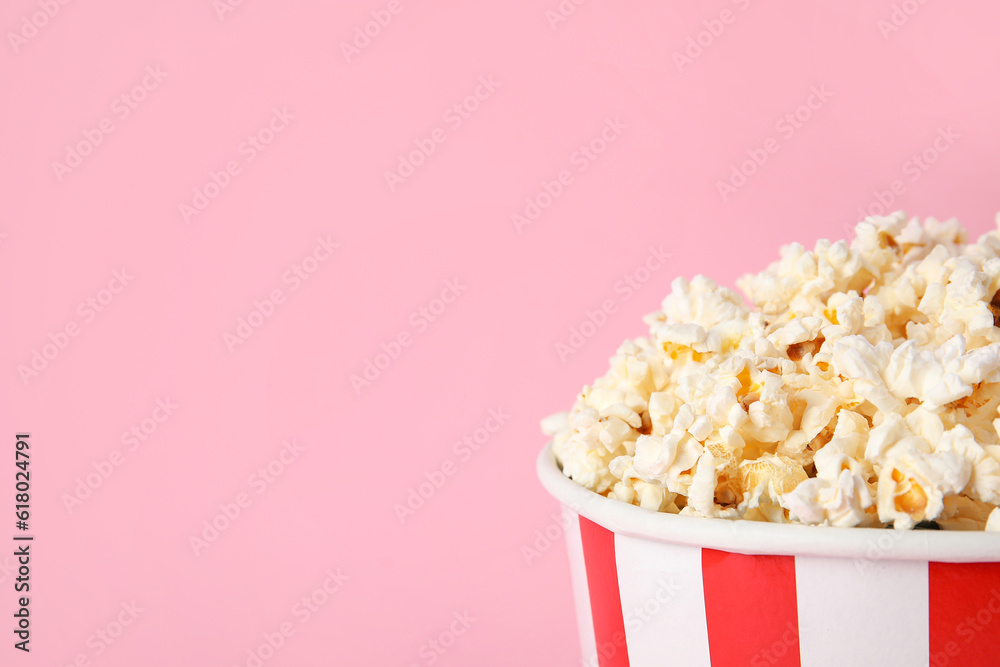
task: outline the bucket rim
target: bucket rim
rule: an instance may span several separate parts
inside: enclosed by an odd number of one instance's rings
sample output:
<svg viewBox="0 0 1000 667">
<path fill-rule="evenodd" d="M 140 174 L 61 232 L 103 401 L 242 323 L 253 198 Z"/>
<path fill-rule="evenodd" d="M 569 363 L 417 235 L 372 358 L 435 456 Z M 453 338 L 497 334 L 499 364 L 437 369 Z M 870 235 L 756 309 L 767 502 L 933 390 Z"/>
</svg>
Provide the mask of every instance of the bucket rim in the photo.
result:
<svg viewBox="0 0 1000 667">
<path fill-rule="evenodd" d="M 659 542 L 688 545 L 750 555 L 775 555 L 853 558 L 860 561 L 995 562 L 1000 561 L 1000 533 L 977 531 L 897 530 L 877 528 L 814 526 L 799 524 L 779 524 L 746 520 L 692 517 L 653 511 L 602 496 L 578 484 L 563 474 L 550 441 L 537 457 L 537 473 L 544 488 L 566 508 L 600 525 L 616 534 Z"/>
</svg>

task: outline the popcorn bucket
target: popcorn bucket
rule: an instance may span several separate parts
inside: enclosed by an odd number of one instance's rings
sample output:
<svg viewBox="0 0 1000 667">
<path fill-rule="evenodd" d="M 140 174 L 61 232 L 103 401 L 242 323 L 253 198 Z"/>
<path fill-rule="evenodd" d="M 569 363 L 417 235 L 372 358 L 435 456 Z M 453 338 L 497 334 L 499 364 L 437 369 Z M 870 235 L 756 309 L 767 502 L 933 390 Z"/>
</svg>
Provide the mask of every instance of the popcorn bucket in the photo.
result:
<svg viewBox="0 0 1000 667">
<path fill-rule="evenodd" d="M 549 444 L 540 454 L 536 467 L 543 486 L 562 503 L 584 665 L 596 667 L 711 666 L 724 667 L 898 665 L 973 666 L 1000 665 L 1000 533 L 824 527 L 688 517 L 650 511 L 595 494 L 564 476 Z"/>
</svg>

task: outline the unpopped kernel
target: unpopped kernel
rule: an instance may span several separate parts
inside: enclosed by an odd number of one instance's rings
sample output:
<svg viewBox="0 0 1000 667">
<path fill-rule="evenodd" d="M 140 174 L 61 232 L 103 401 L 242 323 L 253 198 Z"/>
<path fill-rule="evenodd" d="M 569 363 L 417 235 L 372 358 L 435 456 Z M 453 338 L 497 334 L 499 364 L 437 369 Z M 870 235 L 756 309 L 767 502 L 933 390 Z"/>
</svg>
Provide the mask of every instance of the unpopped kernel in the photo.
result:
<svg viewBox="0 0 1000 667">
<path fill-rule="evenodd" d="M 909 219 L 899 211 L 888 217 L 871 217 L 857 225 L 852 242 L 819 240 L 812 251 L 791 243 L 766 270 L 737 281 L 749 300 L 703 276 L 675 280 L 659 311 L 645 317 L 650 335 L 625 342 L 611 359 L 608 373 L 583 389 L 571 411 L 546 418 L 543 427 L 567 476 L 597 493 L 651 510 L 692 516 L 823 525 L 910 528 L 927 521 L 945 529 L 1000 531 L 1000 226 L 971 244 L 958 222 Z"/>
</svg>

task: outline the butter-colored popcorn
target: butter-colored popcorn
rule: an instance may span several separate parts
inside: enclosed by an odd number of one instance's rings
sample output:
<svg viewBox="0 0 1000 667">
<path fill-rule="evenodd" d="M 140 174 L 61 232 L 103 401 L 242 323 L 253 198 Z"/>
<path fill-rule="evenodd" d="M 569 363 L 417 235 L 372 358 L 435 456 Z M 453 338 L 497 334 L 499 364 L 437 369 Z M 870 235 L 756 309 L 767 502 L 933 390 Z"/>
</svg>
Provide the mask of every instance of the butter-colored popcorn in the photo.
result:
<svg viewBox="0 0 1000 667">
<path fill-rule="evenodd" d="M 928 455 L 911 450 L 889 459 L 879 473 L 877 492 L 879 519 L 885 523 L 892 523 L 901 528 L 908 528 L 921 521 L 937 519 L 943 510 L 945 496 L 960 493 L 968 482 L 971 467 L 966 460 L 952 453 L 943 453 Z"/>
<path fill-rule="evenodd" d="M 940 527 L 950 530 L 997 530 L 989 527 L 989 519 L 995 513 L 996 507 L 976 500 L 963 495 L 952 495 L 945 498 L 945 509 L 941 516 L 936 522 Z"/>
<path fill-rule="evenodd" d="M 1000 531 L 1000 508 L 994 508 L 990 513 L 984 529 L 988 531 Z"/>
<path fill-rule="evenodd" d="M 964 458 L 971 468 L 970 477 L 965 490 L 968 497 L 996 506 L 1000 504 L 1000 451 L 1000 445 L 982 445 L 976 441 L 971 431 L 965 425 L 959 424 L 942 434 L 941 438 L 935 441 L 934 452 L 951 452 Z"/>
<path fill-rule="evenodd" d="M 784 455 L 764 454 L 755 460 L 743 460 L 738 467 L 744 497 L 741 506 L 744 510 L 758 508 L 777 509 L 780 497 L 793 490 L 808 479 L 808 475 L 800 464 Z M 779 510 L 775 515 L 781 515 Z"/>
<path fill-rule="evenodd" d="M 673 432 L 665 436 L 640 436 L 636 443 L 636 449 L 632 464 L 635 476 L 644 481 L 660 485 L 672 492 L 686 494 L 691 481 L 690 471 L 704 451 L 704 446 L 685 432 Z"/>
<path fill-rule="evenodd" d="M 570 413 L 547 419 L 543 425 L 566 475 L 598 493 L 651 510 L 696 516 L 846 526 L 887 526 L 906 529 L 930 520 L 947 529 L 1000 530 L 1000 337 L 1000 231 L 990 232 L 971 245 L 957 222 L 909 219 L 902 212 L 858 223 L 852 242 L 819 240 L 811 251 L 796 243 L 781 247 L 779 260 L 760 273 L 737 281 L 750 301 L 702 276 L 675 280 L 659 311 L 645 317 L 650 335 L 625 342 L 611 359 L 608 373 L 583 390 Z"/>
<path fill-rule="evenodd" d="M 871 516 L 867 511 L 874 503 L 864 478 L 858 472 L 858 463 L 840 455 L 845 466 L 833 480 L 818 477 L 805 480 L 792 490 L 781 497 L 781 504 L 788 510 L 792 518 L 807 524 L 827 524 L 840 527 L 849 527 L 863 525 L 870 522 Z"/>
</svg>

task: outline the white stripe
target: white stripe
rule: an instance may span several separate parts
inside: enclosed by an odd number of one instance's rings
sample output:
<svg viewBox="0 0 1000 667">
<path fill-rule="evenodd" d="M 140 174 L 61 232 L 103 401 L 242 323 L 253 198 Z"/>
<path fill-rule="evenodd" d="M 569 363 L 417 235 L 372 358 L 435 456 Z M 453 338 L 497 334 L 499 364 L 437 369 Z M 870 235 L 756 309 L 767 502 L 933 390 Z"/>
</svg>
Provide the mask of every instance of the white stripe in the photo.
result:
<svg viewBox="0 0 1000 667">
<path fill-rule="evenodd" d="M 927 562 L 814 557 L 798 556 L 795 560 L 801 667 L 812 667 L 827 665 L 929 665 L 929 599 L 928 566 Z"/>
<path fill-rule="evenodd" d="M 587 579 L 579 521 L 579 516 L 569 508 L 564 506 L 563 511 L 564 523 L 566 527 L 565 536 L 569 555 L 571 576 L 577 615 L 577 621 L 580 635 L 582 658 L 582 664 L 586 665 L 597 664 L 596 642 Z"/>
<path fill-rule="evenodd" d="M 702 555 L 700 547 L 662 543 L 615 534 L 616 560 L 630 664 L 638 666 L 646 665 L 695 667 L 710 666 L 710 659 L 702 573 Z"/>
</svg>

